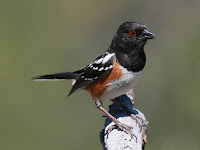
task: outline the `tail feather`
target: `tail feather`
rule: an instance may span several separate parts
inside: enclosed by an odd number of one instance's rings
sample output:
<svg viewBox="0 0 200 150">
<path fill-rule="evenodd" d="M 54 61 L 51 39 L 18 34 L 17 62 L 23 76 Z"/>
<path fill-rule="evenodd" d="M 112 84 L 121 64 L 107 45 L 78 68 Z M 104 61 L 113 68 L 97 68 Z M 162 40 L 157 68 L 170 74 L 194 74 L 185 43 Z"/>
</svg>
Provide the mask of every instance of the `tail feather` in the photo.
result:
<svg viewBox="0 0 200 150">
<path fill-rule="evenodd" d="M 77 79 L 78 75 L 78 74 L 70 72 L 65 72 L 63 73 L 58 73 L 46 75 L 38 76 L 31 79 L 34 81 L 53 81 L 60 80 L 73 79 Z"/>
</svg>

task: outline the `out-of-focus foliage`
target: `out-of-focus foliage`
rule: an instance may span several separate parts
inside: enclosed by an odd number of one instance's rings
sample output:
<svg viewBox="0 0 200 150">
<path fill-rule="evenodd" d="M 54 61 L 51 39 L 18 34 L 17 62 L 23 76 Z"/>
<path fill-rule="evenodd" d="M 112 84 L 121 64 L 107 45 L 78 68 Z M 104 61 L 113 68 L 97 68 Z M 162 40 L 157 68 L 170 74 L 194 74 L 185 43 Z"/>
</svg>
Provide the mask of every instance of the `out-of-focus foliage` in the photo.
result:
<svg viewBox="0 0 200 150">
<path fill-rule="evenodd" d="M 137 0 L 123 0 L 111 1 L 103 0 L 99 1 L 85 0 L 76 0 L 72 1 L 64 0 L 0 0 L 0 67 L 1 71 L 0 76 L 0 149 L 5 150 L 46 150 L 89 149 L 102 150 L 98 133 L 103 127 L 104 120 L 101 113 L 97 110 L 88 93 L 84 92 L 79 92 L 66 99 L 66 97 L 71 87 L 71 81 L 53 82 L 31 82 L 31 77 L 38 75 L 66 71 L 72 71 L 81 68 L 89 63 L 107 49 L 118 27 L 122 22 L 129 21 L 137 21 L 146 24 L 150 31 L 156 34 L 156 39 L 149 41 L 145 47 L 147 58 L 147 64 L 143 76 L 141 80 L 135 89 L 136 97 L 136 107 L 144 113 L 150 122 L 148 137 L 148 144 L 146 149 L 163 150 L 175 150 L 179 149 L 184 150 L 200 150 L 200 145 L 199 141 L 200 137 L 200 101 L 199 97 L 200 65 L 200 32 L 199 28 L 200 24 L 200 0 L 194 0 L 187 1 L 177 0 Z"/>
</svg>

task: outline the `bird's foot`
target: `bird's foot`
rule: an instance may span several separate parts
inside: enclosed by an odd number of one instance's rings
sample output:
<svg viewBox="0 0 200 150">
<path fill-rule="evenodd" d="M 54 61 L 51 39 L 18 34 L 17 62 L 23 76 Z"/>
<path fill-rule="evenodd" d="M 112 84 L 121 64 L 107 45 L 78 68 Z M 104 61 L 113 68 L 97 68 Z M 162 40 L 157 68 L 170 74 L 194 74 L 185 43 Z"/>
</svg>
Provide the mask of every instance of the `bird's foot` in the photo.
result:
<svg viewBox="0 0 200 150">
<path fill-rule="evenodd" d="M 137 142 L 137 136 L 136 138 L 135 134 L 133 134 L 132 130 L 134 129 L 132 127 L 122 123 L 117 120 L 115 123 L 114 127 L 115 126 L 116 129 L 116 126 L 121 130 L 125 132 L 127 134 L 131 136 L 132 139 L 134 136 Z"/>
<path fill-rule="evenodd" d="M 142 124 L 144 124 L 143 123 L 143 119 L 139 116 L 134 114 L 130 114 L 131 118 L 134 119 L 140 128 L 141 130 L 143 126 Z M 140 124 L 140 119 L 142 122 L 142 123 L 141 123 Z"/>
</svg>

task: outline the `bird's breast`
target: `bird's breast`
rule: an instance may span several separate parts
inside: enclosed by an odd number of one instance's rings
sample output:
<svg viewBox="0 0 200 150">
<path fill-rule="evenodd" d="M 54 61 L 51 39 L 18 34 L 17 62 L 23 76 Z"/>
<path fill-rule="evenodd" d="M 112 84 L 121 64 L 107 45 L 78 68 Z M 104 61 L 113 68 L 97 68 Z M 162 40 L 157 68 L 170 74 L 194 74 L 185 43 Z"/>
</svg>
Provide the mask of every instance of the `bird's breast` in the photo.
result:
<svg viewBox="0 0 200 150">
<path fill-rule="evenodd" d="M 135 85 L 141 76 L 142 72 L 143 71 L 137 72 L 128 71 L 126 68 L 123 67 L 115 60 L 112 71 L 111 72 L 109 75 L 99 80 L 86 88 L 87 91 L 89 91 L 94 101 L 98 99 L 98 100 L 103 101 L 107 99 L 108 100 L 113 99 L 121 95 L 125 94 L 131 90 Z"/>
<path fill-rule="evenodd" d="M 109 83 L 108 82 L 108 87 L 104 93 L 99 99 L 102 101 L 106 100 L 107 99 L 113 99 L 124 94 L 125 94 L 131 90 L 136 84 L 140 78 L 142 74 L 142 71 L 138 72 L 132 72 L 127 70 L 126 68 L 120 67 L 123 73 L 123 77 L 122 75 L 118 80 L 113 81 Z"/>
</svg>

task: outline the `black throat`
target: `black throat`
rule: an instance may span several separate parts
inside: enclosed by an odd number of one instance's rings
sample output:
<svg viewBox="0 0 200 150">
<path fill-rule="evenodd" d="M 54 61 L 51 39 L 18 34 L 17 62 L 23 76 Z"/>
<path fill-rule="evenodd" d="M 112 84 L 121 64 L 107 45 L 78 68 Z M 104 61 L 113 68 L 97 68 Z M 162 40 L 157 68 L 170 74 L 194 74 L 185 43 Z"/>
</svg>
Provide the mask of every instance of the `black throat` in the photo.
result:
<svg viewBox="0 0 200 150">
<path fill-rule="evenodd" d="M 142 45 L 142 47 L 138 47 L 133 49 L 123 49 L 118 47 L 117 49 L 117 47 L 113 47 L 108 50 L 111 52 L 115 52 L 117 59 L 120 65 L 121 65 L 129 71 L 135 72 L 139 72 L 140 71 L 144 68 L 146 60 L 145 51 L 144 53 L 143 47 Z"/>
</svg>

